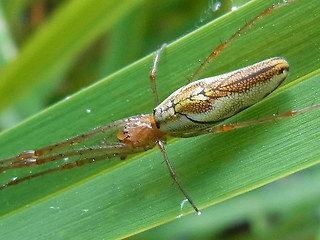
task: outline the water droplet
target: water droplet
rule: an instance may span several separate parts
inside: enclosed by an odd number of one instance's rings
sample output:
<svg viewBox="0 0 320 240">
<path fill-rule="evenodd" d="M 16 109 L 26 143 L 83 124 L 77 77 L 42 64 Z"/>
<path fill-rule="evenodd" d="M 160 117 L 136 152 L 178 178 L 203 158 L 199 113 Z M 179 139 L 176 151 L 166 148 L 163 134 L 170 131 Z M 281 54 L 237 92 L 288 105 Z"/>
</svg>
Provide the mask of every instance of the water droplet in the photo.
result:
<svg viewBox="0 0 320 240">
<path fill-rule="evenodd" d="M 235 5 L 233 6 L 232 7 L 231 11 L 234 11 L 238 9 L 239 7 Z"/>
<path fill-rule="evenodd" d="M 185 215 L 181 214 L 176 217 L 176 218 L 180 218 Z"/>
<path fill-rule="evenodd" d="M 181 203 L 181 209 L 182 209 L 185 203 L 188 202 L 188 199 L 184 199 Z"/>
</svg>

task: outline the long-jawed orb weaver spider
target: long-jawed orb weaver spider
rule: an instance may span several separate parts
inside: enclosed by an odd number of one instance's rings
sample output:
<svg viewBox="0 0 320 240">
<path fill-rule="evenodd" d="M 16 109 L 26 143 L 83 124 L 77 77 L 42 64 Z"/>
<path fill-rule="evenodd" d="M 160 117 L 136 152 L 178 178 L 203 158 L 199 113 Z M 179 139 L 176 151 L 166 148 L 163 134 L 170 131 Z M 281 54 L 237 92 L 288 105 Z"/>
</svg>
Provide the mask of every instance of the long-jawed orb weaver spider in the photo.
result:
<svg viewBox="0 0 320 240">
<path fill-rule="evenodd" d="M 116 121 L 107 125 L 99 127 L 80 135 L 46 147 L 35 150 L 25 151 L 14 157 L 1 161 L 0 170 L 2 172 L 12 169 L 38 165 L 77 155 L 78 160 L 70 163 L 19 179 L 14 180 L 2 186 L 0 190 L 19 183 L 48 173 L 76 167 L 108 158 L 119 157 L 123 159 L 129 154 L 144 151 L 158 146 L 162 153 L 169 170 L 171 176 L 196 212 L 200 213 L 198 209 L 179 182 L 167 156 L 164 146 L 165 136 L 182 137 L 191 137 L 209 133 L 228 131 L 237 128 L 260 124 L 272 120 L 291 116 L 319 107 L 319 104 L 307 107 L 299 110 L 291 111 L 255 120 L 225 125 L 216 125 L 220 122 L 259 101 L 279 86 L 286 77 L 290 66 L 284 58 L 272 58 L 239 70 L 214 77 L 194 81 L 202 70 L 235 38 L 248 27 L 252 25 L 255 21 L 287 3 L 283 3 L 271 7 L 251 20 L 212 52 L 191 78 L 190 83 L 176 91 L 154 109 L 153 114 L 139 115 Z M 71 145 L 76 145 L 98 135 L 107 133 L 113 131 L 117 132 L 118 143 L 108 143 L 108 138 L 99 146 L 88 147 L 70 150 L 62 150 Z M 166 46 L 164 44 L 154 57 L 154 63 L 150 75 L 151 82 L 155 103 L 158 104 L 158 100 L 155 82 L 155 75 L 160 54 Z"/>
</svg>

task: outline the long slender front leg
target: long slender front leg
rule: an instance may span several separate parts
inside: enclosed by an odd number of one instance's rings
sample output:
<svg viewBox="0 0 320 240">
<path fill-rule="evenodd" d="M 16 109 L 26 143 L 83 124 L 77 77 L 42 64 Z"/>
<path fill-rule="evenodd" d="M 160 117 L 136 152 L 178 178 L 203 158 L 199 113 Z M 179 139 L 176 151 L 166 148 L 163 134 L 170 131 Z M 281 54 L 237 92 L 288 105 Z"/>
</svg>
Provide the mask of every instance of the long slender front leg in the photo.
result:
<svg viewBox="0 0 320 240">
<path fill-rule="evenodd" d="M 197 215 L 201 215 L 201 213 L 197 207 L 195 205 L 191 199 L 182 186 L 176 175 L 172 166 L 169 160 L 165 150 L 163 142 L 160 139 L 157 143 L 157 145 L 161 151 L 163 155 L 164 159 L 169 171 L 170 175 L 174 181 L 178 186 L 180 190 L 181 191 L 192 206 L 194 210 L 199 214 Z"/>
</svg>

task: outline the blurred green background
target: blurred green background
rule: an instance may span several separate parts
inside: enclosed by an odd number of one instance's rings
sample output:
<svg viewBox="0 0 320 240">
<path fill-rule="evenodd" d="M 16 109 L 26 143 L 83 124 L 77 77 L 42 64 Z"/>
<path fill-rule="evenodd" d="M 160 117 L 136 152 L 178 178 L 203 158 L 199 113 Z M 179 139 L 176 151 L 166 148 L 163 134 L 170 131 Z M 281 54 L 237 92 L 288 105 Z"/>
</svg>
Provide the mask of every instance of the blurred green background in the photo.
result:
<svg viewBox="0 0 320 240">
<path fill-rule="evenodd" d="M 145 0 L 111 1 L 96 1 L 86 5 L 86 1 L 69 1 L 1 0 L 0 6 L 0 130 L 5 130 L 32 116 L 81 89 L 121 69 L 131 63 L 154 51 L 165 42 L 171 42 L 229 11 L 233 8 L 243 4 L 247 1 L 229 1 L 201 0 L 195 1 L 173 0 L 149 1 Z M 172 222 L 128 238 L 137 239 L 320 239 L 320 166 L 315 166 L 273 183 L 206 209 L 201 217 L 194 215 L 184 216 Z M 61 32 L 57 38 L 56 34 L 63 30 L 64 21 L 72 25 L 73 32 Z M 96 27 L 85 28 L 88 23 Z M 106 10 L 110 10 L 110 14 L 105 16 Z"/>
</svg>

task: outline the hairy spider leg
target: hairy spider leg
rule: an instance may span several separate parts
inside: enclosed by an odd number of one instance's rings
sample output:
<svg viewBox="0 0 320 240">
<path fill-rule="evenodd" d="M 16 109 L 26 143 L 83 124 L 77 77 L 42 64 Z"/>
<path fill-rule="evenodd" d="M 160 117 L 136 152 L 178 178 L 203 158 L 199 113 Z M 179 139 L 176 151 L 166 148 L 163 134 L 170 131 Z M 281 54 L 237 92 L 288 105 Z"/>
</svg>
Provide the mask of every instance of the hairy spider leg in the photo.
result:
<svg viewBox="0 0 320 240">
<path fill-rule="evenodd" d="M 43 147 L 35 150 L 31 150 L 25 151 L 13 157 L 6 159 L 0 161 L 0 166 L 11 165 L 12 167 L 17 166 L 22 167 L 23 165 L 26 167 L 34 165 L 40 165 L 47 162 L 37 161 L 36 159 L 44 155 L 56 150 L 67 147 L 71 146 L 76 145 L 82 142 L 90 139 L 96 136 L 101 134 L 105 134 L 106 132 L 111 131 L 117 130 L 124 127 L 128 119 L 123 119 L 108 124 L 106 125 L 97 127 L 87 132 L 71 138 L 66 139 L 58 143 Z M 34 159 L 35 162 L 25 161 L 29 159 Z M 55 160 L 50 160 L 53 161 Z"/>
<path fill-rule="evenodd" d="M 128 144 L 119 143 L 105 146 L 93 147 L 67 151 L 63 153 L 55 154 L 48 156 L 42 156 L 35 160 L 33 159 L 26 159 L 31 162 L 36 161 L 39 163 L 29 165 L 27 166 L 35 165 L 39 165 L 44 163 L 63 159 L 64 158 L 74 156 L 81 156 L 79 160 L 63 164 L 63 165 L 56 167 L 34 174 L 24 177 L 16 179 L 10 182 L 0 186 L 0 191 L 5 188 L 9 187 L 34 178 L 58 171 L 67 170 L 85 165 L 102 160 L 108 159 L 116 157 L 121 157 L 122 155 L 126 155 L 145 151 L 146 149 L 142 147 L 132 148 L 132 146 Z M 0 172 L 6 171 L 6 170 L 14 168 L 25 167 L 25 165 L 22 165 L 14 167 L 0 168 Z"/>
<path fill-rule="evenodd" d="M 8 164 L 10 165 L 0 167 L 0 173 L 10 169 L 20 168 L 24 168 L 32 166 L 36 166 L 44 164 L 53 161 L 55 161 L 75 156 L 81 156 L 80 160 L 88 155 L 92 156 L 93 160 L 96 156 L 102 155 L 103 156 L 107 156 L 107 158 L 120 156 L 125 154 L 129 154 L 135 151 L 132 151 L 132 146 L 122 143 L 109 143 L 111 144 L 101 146 L 93 147 L 88 147 L 77 149 L 67 150 L 64 152 L 56 153 L 48 155 L 43 155 L 37 158 L 27 158 L 22 161 L 18 162 L 14 164 Z"/>
<path fill-rule="evenodd" d="M 67 139 L 59 143 L 51 145 L 33 151 L 25 151 L 14 157 L 0 161 L 0 173 L 4 172 L 11 169 L 22 168 L 39 165 L 75 156 L 80 156 L 78 160 L 73 162 L 65 163 L 63 165 L 21 178 L 16 179 L 0 187 L 0 191 L 8 186 L 12 186 L 30 179 L 50 173 L 82 166 L 91 163 L 101 160 L 117 157 L 123 158 L 129 154 L 145 151 L 151 148 L 155 145 L 151 146 L 139 146 L 133 147 L 132 145 L 124 143 L 114 143 L 104 144 L 100 146 L 87 147 L 78 149 L 67 149 L 63 152 L 49 154 L 53 151 L 80 143 L 98 135 L 111 131 L 122 129 L 131 119 L 141 118 L 147 115 L 138 115 L 113 122 L 104 126 L 97 127 L 87 132 L 72 138 Z"/>
</svg>

